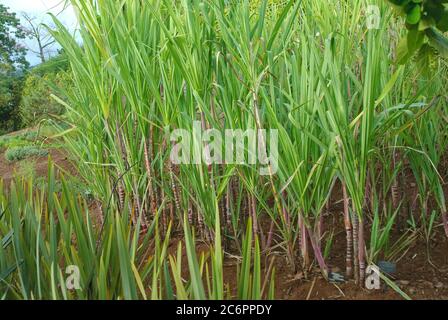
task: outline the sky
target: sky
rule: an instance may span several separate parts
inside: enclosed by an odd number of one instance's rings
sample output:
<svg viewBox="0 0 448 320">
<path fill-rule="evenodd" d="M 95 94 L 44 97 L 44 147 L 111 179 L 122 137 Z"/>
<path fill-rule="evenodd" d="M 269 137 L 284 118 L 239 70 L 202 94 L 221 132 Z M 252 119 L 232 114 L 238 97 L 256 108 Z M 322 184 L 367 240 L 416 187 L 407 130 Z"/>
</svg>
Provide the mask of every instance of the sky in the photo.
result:
<svg viewBox="0 0 448 320">
<path fill-rule="evenodd" d="M 50 12 L 57 16 L 61 22 L 68 27 L 70 31 L 76 29 L 76 18 L 72 8 L 70 7 L 65 8 L 64 4 L 65 0 L 0 0 L 0 3 L 10 8 L 9 11 L 15 12 L 21 19 L 22 24 L 27 27 L 26 22 L 21 16 L 21 13 L 25 12 L 30 16 L 36 18 L 36 21 L 47 23 L 51 22 L 50 18 L 46 13 Z M 31 52 L 28 52 L 27 59 L 32 66 L 40 62 L 39 57 Z M 27 47 L 37 51 L 37 46 L 35 41 L 27 39 L 24 43 Z M 58 46 L 56 45 L 52 47 L 51 51 L 56 52 Z"/>
</svg>

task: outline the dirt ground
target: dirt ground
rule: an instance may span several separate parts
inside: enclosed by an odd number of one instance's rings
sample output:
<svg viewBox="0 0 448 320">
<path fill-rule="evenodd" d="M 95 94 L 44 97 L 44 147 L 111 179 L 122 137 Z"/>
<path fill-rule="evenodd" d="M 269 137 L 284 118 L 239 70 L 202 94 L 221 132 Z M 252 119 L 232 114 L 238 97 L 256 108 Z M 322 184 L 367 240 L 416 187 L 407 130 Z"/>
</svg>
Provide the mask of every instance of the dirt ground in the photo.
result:
<svg viewBox="0 0 448 320">
<path fill-rule="evenodd" d="M 448 300 L 448 242 L 442 233 L 430 242 L 430 257 L 433 267 L 428 261 L 426 253 L 426 244 L 419 240 L 397 264 L 397 270 L 394 281 L 401 290 L 413 299 L 437 299 Z M 330 299 L 348 299 L 353 300 L 362 299 L 387 300 L 404 299 L 401 295 L 383 283 L 380 290 L 368 290 L 357 286 L 353 280 L 339 284 L 330 283 L 325 280 L 317 269 L 305 281 L 300 274 L 293 276 L 288 269 L 286 261 L 280 258 L 277 264 L 277 282 L 279 286 L 276 291 L 278 299 L 309 299 L 313 300 Z M 345 258 L 345 234 L 339 234 L 328 261 L 332 269 L 339 273 L 344 274 Z"/>
<path fill-rule="evenodd" d="M 5 186 L 9 185 L 10 181 L 19 174 L 20 167 L 21 163 L 25 162 L 32 163 L 34 167 L 35 174 L 39 177 L 47 176 L 48 172 L 48 157 L 34 157 L 24 160 L 20 162 L 16 162 L 10 163 L 5 158 L 4 152 L 0 152 L 0 177 L 3 181 Z M 55 164 L 57 169 L 61 170 L 70 174 L 75 174 L 76 170 L 67 157 L 61 150 L 57 149 L 50 149 L 49 153 L 52 159 Z"/>
<path fill-rule="evenodd" d="M 439 299 L 448 300 L 448 242 L 440 227 L 438 227 L 428 246 L 423 239 L 418 239 L 397 265 L 397 273 L 394 280 L 401 290 L 414 299 Z M 400 295 L 388 286 L 383 284 L 380 290 L 369 290 L 358 287 L 353 280 L 338 284 L 330 283 L 323 278 L 318 268 L 314 268 L 305 280 L 302 273 L 294 273 L 288 265 L 284 253 L 280 251 L 272 252 L 267 259 L 271 259 L 275 256 L 275 269 L 276 277 L 275 290 L 277 299 L 300 300 L 344 299 L 353 300 L 363 300 L 367 299 L 380 300 L 388 300 L 403 299 Z M 340 229 L 335 230 L 334 244 L 328 262 L 333 271 L 344 274 L 345 258 L 345 234 L 343 228 L 342 213 L 338 209 L 333 211 L 331 218 Z M 50 150 L 50 154 L 57 168 L 67 173 L 76 174 L 76 169 L 64 153 L 60 150 Z M 18 170 L 16 162 L 12 164 L 5 160 L 4 153 L 0 153 L 0 176 L 6 187 Z M 236 281 L 236 260 L 226 257 L 225 264 L 225 282 L 234 288 Z M 34 163 L 36 176 L 46 176 L 48 161 L 47 157 L 26 160 Z M 177 247 L 175 241 L 173 241 L 172 249 Z M 199 244 L 198 251 L 205 250 Z"/>
</svg>

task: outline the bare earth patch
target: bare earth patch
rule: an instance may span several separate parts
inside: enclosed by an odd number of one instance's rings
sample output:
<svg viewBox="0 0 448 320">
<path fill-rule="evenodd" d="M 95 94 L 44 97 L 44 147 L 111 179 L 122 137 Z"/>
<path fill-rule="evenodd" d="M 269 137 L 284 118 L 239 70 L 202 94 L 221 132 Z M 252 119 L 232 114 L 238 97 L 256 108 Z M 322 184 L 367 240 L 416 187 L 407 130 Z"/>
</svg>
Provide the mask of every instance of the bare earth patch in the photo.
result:
<svg viewBox="0 0 448 320">
<path fill-rule="evenodd" d="M 11 163 L 5 159 L 5 152 L 0 152 L 0 177 L 4 182 L 5 186 L 9 185 L 9 183 L 17 174 L 19 168 L 20 162 L 15 162 Z M 71 174 L 76 174 L 76 170 L 70 162 L 64 152 L 58 149 L 52 149 L 48 151 L 57 169 L 63 172 L 67 172 Z M 41 177 L 45 177 L 48 173 L 48 157 L 33 157 L 22 161 L 29 162 L 33 162 L 36 176 Z"/>
</svg>

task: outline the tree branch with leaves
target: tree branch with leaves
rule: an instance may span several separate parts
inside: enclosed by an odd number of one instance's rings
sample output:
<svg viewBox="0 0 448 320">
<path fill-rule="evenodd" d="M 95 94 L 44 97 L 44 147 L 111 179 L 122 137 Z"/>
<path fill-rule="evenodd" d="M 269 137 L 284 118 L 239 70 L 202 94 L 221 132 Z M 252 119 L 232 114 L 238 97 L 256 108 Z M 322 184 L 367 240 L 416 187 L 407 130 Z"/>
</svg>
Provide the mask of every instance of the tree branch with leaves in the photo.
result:
<svg viewBox="0 0 448 320">
<path fill-rule="evenodd" d="M 405 25 L 408 33 L 401 40 L 397 50 L 397 63 L 404 64 L 412 57 L 417 54 L 419 58 L 424 58 L 430 55 L 438 54 L 441 56 L 448 57 L 448 40 L 444 33 L 448 31 L 448 0 L 388 0 L 396 9 L 401 15 L 405 16 Z"/>
<path fill-rule="evenodd" d="M 28 63 L 25 58 L 26 52 L 26 48 L 17 41 L 26 37 L 26 36 L 15 13 L 9 12 L 7 7 L 1 4 L 0 5 L 0 73 L 5 74 L 16 71 L 18 69 L 23 69 L 27 67 Z"/>
</svg>

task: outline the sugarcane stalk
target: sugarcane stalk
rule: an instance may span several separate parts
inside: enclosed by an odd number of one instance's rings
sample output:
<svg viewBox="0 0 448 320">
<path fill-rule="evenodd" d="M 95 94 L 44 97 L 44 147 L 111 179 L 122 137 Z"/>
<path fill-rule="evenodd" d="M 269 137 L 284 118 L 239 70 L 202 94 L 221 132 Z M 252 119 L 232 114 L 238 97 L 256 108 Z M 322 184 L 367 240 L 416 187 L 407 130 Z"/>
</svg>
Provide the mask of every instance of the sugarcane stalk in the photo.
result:
<svg viewBox="0 0 448 320">
<path fill-rule="evenodd" d="M 342 183 L 343 198 L 344 212 L 344 222 L 346 234 L 346 274 L 347 278 L 351 278 L 353 274 L 352 263 L 353 265 L 352 256 L 353 240 L 352 233 L 352 228 L 349 210 L 349 200 L 346 188 L 345 183 Z"/>
<path fill-rule="evenodd" d="M 325 262 L 322 252 L 315 235 L 308 227 L 305 229 L 308 234 L 313 250 L 316 259 L 323 274 L 326 279 L 328 278 L 328 267 Z"/>
<path fill-rule="evenodd" d="M 116 133 L 118 138 L 119 144 L 119 148 L 124 166 L 126 172 L 130 170 L 130 168 L 128 160 L 128 155 L 126 146 L 123 133 L 119 126 L 117 120 L 116 125 Z M 135 213 L 135 207 L 132 208 L 131 203 L 129 200 L 128 205 L 130 210 L 129 211 L 132 220 L 134 225 L 138 224 L 137 223 L 137 219 Z M 137 190 L 134 190 L 134 198 L 132 201 L 135 205 L 139 206 L 139 203 L 135 203 L 135 202 L 136 197 L 138 200 L 138 195 L 136 195 Z M 138 207 L 137 209 L 140 215 L 140 211 Z M 123 190 L 124 188 L 124 183 L 123 185 Z M 124 102 L 125 104 L 125 99 Z"/>
<path fill-rule="evenodd" d="M 268 233 L 266 244 L 266 250 L 270 250 L 271 246 L 272 246 L 272 242 L 273 238 L 274 228 L 275 224 L 273 219 L 270 224 L 270 227 Z"/>
<path fill-rule="evenodd" d="M 261 240 L 260 242 L 261 246 L 261 250 L 264 251 L 266 248 L 266 238 L 264 233 L 263 226 L 260 221 L 259 228 L 259 235 Z"/>
<path fill-rule="evenodd" d="M 251 195 L 250 197 L 251 205 L 251 209 L 253 225 L 253 230 L 254 240 L 257 235 L 258 237 L 258 219 L 256 209 L 256 200 L 254 195 Z"/>
<path fill-rule="evenodd" d="M 188 201 L 188 219 L 190 226 L 192 226 L 194 222 L 193 217 L 193 211 L 191 203 L 191 201 Z"/>
<path fill-rule="evenodd" d="M 322 213 L 321 213 L 318 218 L 317 229 L 317 237 L 316 241 L 318 246 L 321 247 L 321 242 L 323 237 L 324 231 L 324 217 Z"/>
<path fill-rule="evenodd" d="M 225 211 L 226 225 L 228 230 L 230 231 L 231 227 L 231 192 L 233 187 L 232 178 L 229 183 L 229 186 L 226 191 Z"/>
<path fill-rule="evenodd" d="M 286 208 L 286 204 L 283 204 L 282 209 L 283 218 L 287 229 L 289 234 L 291 227 L 291 225 L 290 216 Z M 287 196 L 286 191 L 283 191 L 283 198 L 286 199 L 287 199 Z"/>
<path fill-rule="evenodd" d="M 445 233 L 445 234 L 448 239 L 448 215 L 446 210 L 443 210 L 443 211 L 441 215 L 442 215 L 442 220 Z"/>
<path fill-rule="evenodd" d="M 232 205 L 233 206 L 235 207 L 237 205 L 236 201 L 238 200 L 239 188 L 239 182 L 237 178 L 233 176 L 230 178 L 231 184 L 231 189 Z M 242 204 L 240 201 L 240 205 L 242 208 Z M 242 196 L 240 200 L 242 201 Z"/>
<path fill-rule="evenodd" d="M 307 277 L 307 274 L 310 263 L 309 257 L 308 238 L 306 228 L 306 226 L 304 222 L 304 218 L 301 216 L 299 216 L 299 220 L 300 238 L 300 246 L 303 263 L 303 269 L 305 277 Z"/>
<path fill-rule="evenodd" d="M 145 164 L 148 180 L 148 191 L 150 203 L 150 211 L 153 218 L 155 218 L 157 213 L 156 204 L 156 196 L 153 189 L 153 177 L 151 165 L 152 157 L 151 159 L 151 154 L 149 150 L 148 143 L 144 142 L 144 152 Z"/>
<path fill-rule="evenodd" d="M 119 200 L 119 209 L 121 212 L 124 208 L 125 198 L 125 191 L 122 182 L 119 182 L 117 187 L 117 191 Z"/>
<path fill-rule="evenodd" d="M 398 209 L 400 201 L 400 198 L 402 198 L 402 193 L 397 175 L 400 175 L 400 173 L 396 173 L 398 174 L 393 177 L 393 179 L 391 187 L 391 192 L 392 204 L 394 212 Z M 399 156 L 397 151 L 393 150 L 393 151 L 392 159 L 393 157 L 392 165 L 392 169 L 391 167 L 392 172 L 395 172 L 397 164 L 397 159 Z M 399 227 L 400 230 L 403 226 L 402 220 L 406 220 L 402 217 L 402 214 L 398 214 L 398 220 L 397 224 Z M 404 212 L 403 211 L 403 206 L 402 208 L 400 213 Z"/>
<path fill-rule="evenodd" d="M 403 197 L 402 202 L 403 200 L 402 210 L 406 220 L 408 219 L 412 221 L 414 220 L 414 215 L 412 209 L 412 192 L 403 192 L 402 195 Z M 400 176 L 400 182 L 402 186 L 407 186 L 408 183 L 405 171 L 403 169 L 403 171 Z"/>
<path fill-rule="evenodd" d="M 132 223 L 133 225 L 137 225 L 137 218 L 135 212 L 135 207 L 131 205 L 131 201 L 128 201 L 128 209 L 131 217 Z"/>
<path fill-rule="evenodd" d="M 360 218 L 359 221 L 358 225 L 359 229 L 358 236 L 358 243 L 359 247 L 358 251 L 359 267 L 359 283 L 361 286 L 364 284 L 365 276 L 365 271 L 366 267 L 365 260 L 365 249 L 364 228 L 364 219 Z"/>
<path fill-rule="evenodd" d="M 352 217 L 353 237 L 353 253 L 354 267 L 354 271 L 355 283 L 359 285 L 359 274 L 360 276 L 359 269 L 359 255 L 358 250 L 359 252 L 359 237 L 358 233 L 359 229 L 359 223 L 358 216 L 356 212 L 353 212 Z"/>
<path fill-rule="evenodd" d="M 146 216 L 143 211 L 139 197 L 137 193 L 137 188 L 136 191 L 134 193 L 134 207 L 138 213 L 138 217 L 139 217 L 141 223 L 142 231 L 146 231 L 148 223 L 147 224 Z"/>
<path fill-rule="evenodd" d="M 399 187 L 398 182 L 396 178 L 394 178 L 392 183 L 391 190 L 392 204 L 394 212 L 398 207 L 399 200 Z"/>
<path fill-rule="evenodd" d="M 368 178 L 365 185 L 365 202 L 368 204 L 370 212 L 373 212 L 374 210 L 374 197 L 373 188 L 370 180 Z M 367 177 L 369 177 L 369 173 L 367 173 Z"/>
<path fill-rule="evenodd" d="M 282 203 L 282 215 L 287 232 L 287 256 L 289 264 L 293 267 L 294 271 L 296 271 L 296 267 L 294 261 L 294 244 L 292 240 L 291 239 L 291 221 L 290 216 L 288 212 L 286 203 Z M 283 199 L 287 199 L 287 195 L 286 191 L 283 191 L 282 196 L 283 194 Z"/>
<path fill-rule="evenodd" d="M 250 199 L 250 195 L 249 192 L 246 192 L 245 196 L 243 196 L 241 202 L 242 200 L 242 209 L 243 217 L 240 218 L 243 218 L 250 217 L 251 213 L 251 204 L 249 200 Z"/>
<path fill-rule="evenodd" d="M 203 220 L 202 214 L 198 211 L 197 214 L 198 228 L 201 235 L 205 235 L 206 232 L 205 232 Z"/>
<path fill-rule="evenodd" d="M 170 211 L 169 212 L 170 220 L 173 224 L 174 222 L 174 210 L 175 212 L 173 201 L 169 200 L 171 201 L 168 201 L 168 207 L 163 209 L 163 215 L 166 215 L 166 210 Z M 160 145 L 160 154 L 165 154 L 166 148 L 166 137 L 164 137 L 161 144 Z M 162 179 L 162 186 L 160 187 L 161 199 L 161 203 L 164 203 L 165 197 L 166 195 L 163 186 L 164 179 Z M 166 172 L 165 162 L 163 162 L 162 177 L 165 177 L 164 173 Z M 169 179 L 168 184 L 171 184 L 171 176 L 169 172 L 168 171 Z M 170 163 L 170 159 L 169 158 L 167 159 L 168 163 L 167 167 L 169 167 Z"/>
<path fill-rule="evenodd" d="M 168 161 L 168 168 L 171 186 L 173 193 L 175 207 L 178 213 L 181 213 L 180 198 L 180 196 L 178 192 L 177 184 L 174 177 L 174 171 L 172 163 L 169 158 Z"/>
</svg>

